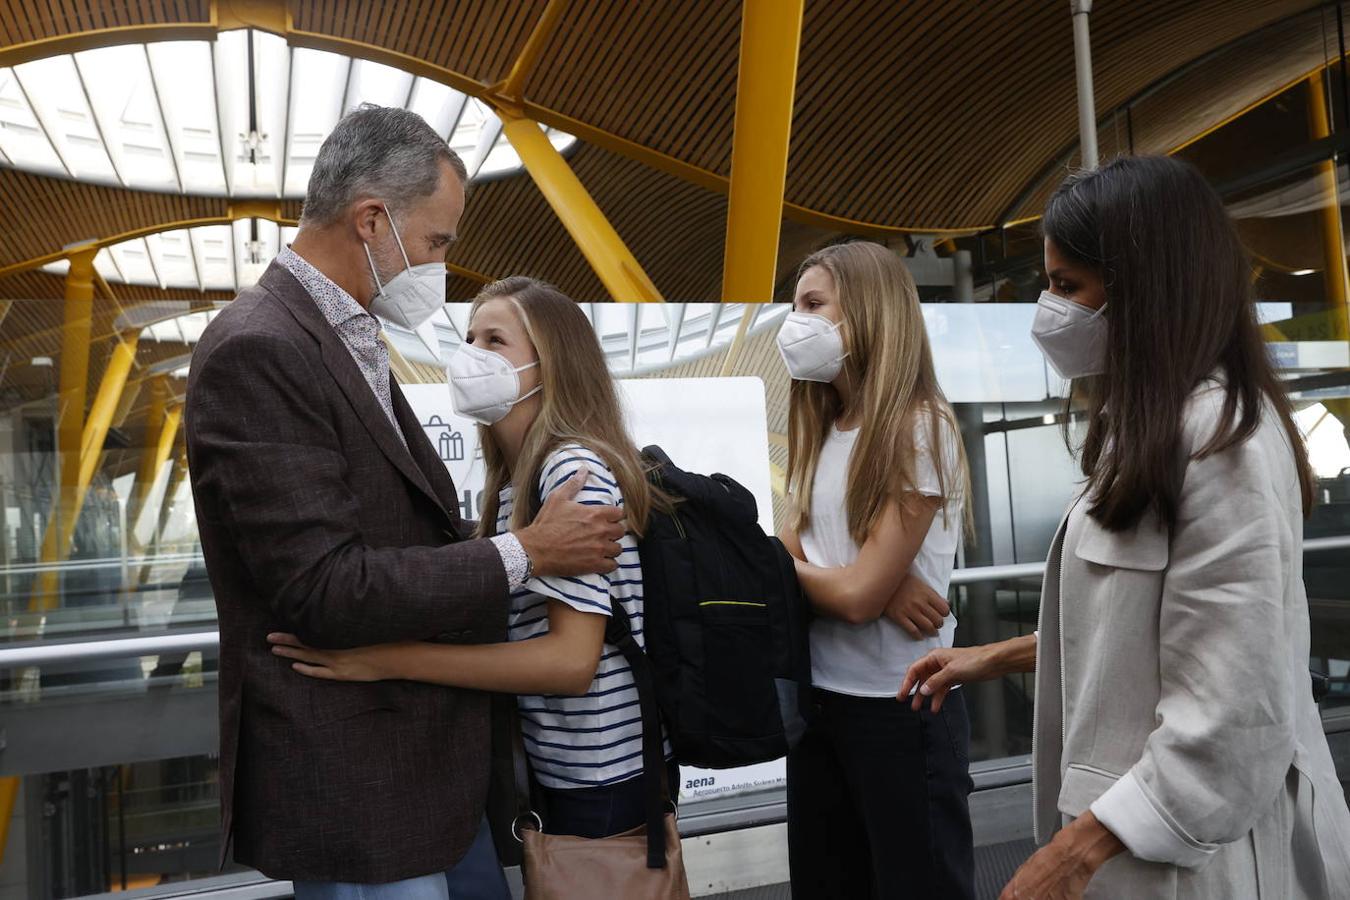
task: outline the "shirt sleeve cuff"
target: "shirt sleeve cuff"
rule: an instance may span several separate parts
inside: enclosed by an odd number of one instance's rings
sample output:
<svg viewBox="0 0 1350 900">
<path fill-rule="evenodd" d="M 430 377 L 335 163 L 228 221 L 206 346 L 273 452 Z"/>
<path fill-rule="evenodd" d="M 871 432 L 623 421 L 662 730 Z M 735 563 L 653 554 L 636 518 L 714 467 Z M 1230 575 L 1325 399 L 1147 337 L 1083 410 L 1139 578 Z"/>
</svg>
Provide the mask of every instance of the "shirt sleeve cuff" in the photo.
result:
<svg viewBox="0 0 1350 900">
<path fill-rule="evenodd" d="M 525 583 L 528 571 L 528 557 L 518 538 L 514 534 L 507 532 L 490 538 L 501 557 L 508 581 L 508 589 L 513 590 L 520 587 Z"/>
<path fill-rule="evenodd" d="M 1219 845 L 1202 842 L 1191 837 L 1163 811 L 1131 770 L 1124 775 L 1091 805 L 1091 811 L 1102 824 L 1124 843 L 1132 855 L 1143 860 L 1166 863 L 1189 868 L 1200 868 L 1218 850 Z"/>
</svg>

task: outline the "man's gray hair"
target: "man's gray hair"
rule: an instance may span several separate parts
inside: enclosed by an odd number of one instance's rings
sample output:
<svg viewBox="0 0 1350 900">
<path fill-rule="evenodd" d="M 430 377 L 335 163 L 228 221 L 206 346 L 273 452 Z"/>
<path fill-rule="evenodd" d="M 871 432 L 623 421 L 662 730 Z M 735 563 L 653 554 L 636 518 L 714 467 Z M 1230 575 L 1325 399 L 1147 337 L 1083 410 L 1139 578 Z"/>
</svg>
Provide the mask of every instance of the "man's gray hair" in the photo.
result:
<svg viewBox="0 0 1350 900">
<path fill-rule="evenodd" d="M 466 167 L 461 159 L 419 114 L 403 109 L 364 104 L 343 116 L 321 146 L 312 169 L 303 206 L 302 222 L 318 225 L 330 224 L 359 197 L 382 198 L 401 215 L 408 207 L 434 193 L 439 183 L 441 162 L 448 162 L 463 184 L 467 184 Z"/>
</svg>

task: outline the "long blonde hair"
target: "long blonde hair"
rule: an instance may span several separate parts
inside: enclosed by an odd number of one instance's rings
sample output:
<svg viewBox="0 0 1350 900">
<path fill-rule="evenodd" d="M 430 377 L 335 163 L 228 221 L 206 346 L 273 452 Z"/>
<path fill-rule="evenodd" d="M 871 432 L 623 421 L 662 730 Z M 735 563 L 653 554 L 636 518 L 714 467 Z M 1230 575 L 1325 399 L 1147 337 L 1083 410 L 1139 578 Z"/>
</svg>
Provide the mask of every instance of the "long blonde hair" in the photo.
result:
<svg viewBox="0 0 1350 900">
<path fill-rule="evenodd" d="M 910 503 L 916 490 L 916 437 L 926 417 L 946 523 L 951 499 L 961 496 L 962 516 L 968 536 L 971 531 L 968 469 L 955 416 L 937 381 L 915 282 L 896 253 L 875 243 L 858 241 L 824 248 L 803 260 L 798 276 L 819 265 L 833 277 L 843 315 L 840 331 L 848 351 L 843 370 L 854 386 L 851 409 L 843 409 L 838 392 L 829 384 L 794 380 L 790 389 L 787 488 L 794 501 L 796 531 L 809 526 L 812 508 L 812 485 L 823 442 L 832 423 L 842 416 L 860 416 L 860 431 L 850 459 L 846 485 L 846 509 L 850 537 L 861 546 L 889 502 Z M 945 435 L 955 436 L 956 465 L 942 451 Z"/>
<path fill-rule="evenodd" d="M 472 303 L 470 320 L 483 304 L 498 297 L 512 303 L 538 356 L 541 384 L 539 413 L 527 432 L 517 461 L 514 480 L 501 449 L 488 426 L 477 426 L 486 468 L 484 500 L 477 536 L 488 536 L 495 532 L 500 490 L 507 482 L 515 482 L 514 502 L 508 528 L 515 531 L 529 524 L 538 511 L 535 486 L 548 455 L 565 444 L 578 443 L 595 453 L 610 468 L 622 494 L 628 529 L 640 537 L 652 508 L 668 510 L 671 502 L 648 482 L 641 455 L 628 436 L 614 381 L 592 327 L 578 305 L 552 286 L 525 276 L 512 276 L 484 287 Z"/>
</svg>

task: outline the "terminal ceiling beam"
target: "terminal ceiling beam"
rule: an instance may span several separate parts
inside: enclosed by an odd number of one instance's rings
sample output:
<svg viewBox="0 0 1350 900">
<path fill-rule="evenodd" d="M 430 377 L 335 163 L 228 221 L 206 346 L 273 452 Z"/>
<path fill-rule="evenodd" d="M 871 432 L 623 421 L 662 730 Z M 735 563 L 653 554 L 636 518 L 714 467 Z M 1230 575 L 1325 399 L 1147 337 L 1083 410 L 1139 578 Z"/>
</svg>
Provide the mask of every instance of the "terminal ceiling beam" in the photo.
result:
<svg viewBox="0 0 1350 900">
<path fill-rule="evenodd" d="M 60 538 L 67 533 L 73 534 L 74 521 L 77 517 L 77 488 L 80 472 L 94 293 L 94 260 L 98 247 L 82 245 L 66 252 L 70 263 L 65 284 L 65 314 L 60 362 L 57 438 L 58 480 L 40 554 L 41 563 L 53 563 L 64 558 L 69 545 Z M 56 608 L 59 598 L 55 595 L 59 576 L 55 569 L 48 569 L 37 576 L 29 609 L 44 610 Z"/>
<path fill-rule="evenodd" d="M 722 302 L 762 302 L 771 300 L 777 273 L 777 262 L 803 14 L 805 0 L 743 0 L 722 294 Z"/>
<path fill-rule="evenodd" d="M 144 443 L 138 465 L 128 497 L 126 519 L 129 542 L 136 544 L 137 524 L 157 476 L 171 452 L 176 435 L 178 421 L 176 417 L 170 422 L 167 404 L 171 393 L 167 375 L 160 375 L 151 380 L 149 406 L 146 413 Z"/>
<path fill-rule="evenodd" d="M 1324 281 L 1327 292 L 1327 303 L 1334 313 L 1338 308 L 1343 311 L 1350 300 L 1350 277 L 1348 273 L 1336 170 L 1336 161 L 1334 157 L 1316 165 L 1316 177 L 1325 199 L 1319 210 L 1324 266 Z M 1323 68 L 1306 79 L 1309 137 L 1314 141 L 1329 137 L 1331 132 L 1325 80 L 1328 70 Z M 1336 339 L 1345 339 L 1344 318 L 1342 314 Z"/>
<path fill-rule="evenodd" d="M 552 208 L 613 299 L 622 302 L 641 302 L 662 301 L 661 294 L 567 163 L 536 122 L 519 116 L 507 108 L 498 106 L 497 111 L 503 122 L 503 131 L 533 180 Z"/>
</svg>

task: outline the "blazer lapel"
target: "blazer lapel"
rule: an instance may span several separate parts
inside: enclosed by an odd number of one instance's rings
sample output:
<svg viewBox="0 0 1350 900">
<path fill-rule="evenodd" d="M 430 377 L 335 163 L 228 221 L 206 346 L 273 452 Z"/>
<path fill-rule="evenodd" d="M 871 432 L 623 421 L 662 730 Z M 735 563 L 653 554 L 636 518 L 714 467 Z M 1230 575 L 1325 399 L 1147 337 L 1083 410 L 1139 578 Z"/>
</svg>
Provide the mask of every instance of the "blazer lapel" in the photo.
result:
<svg viewBox="0 0 1350 900">
<path fill-rule="evenodd" d="M 415 463 L 408 449 L 395 433 L 393 424 L 386 414 L 344 342 L 324 317 L 313 299 L 285 267 L 274 261 L 259 280 L 260 285 L 267 288 L 318 341 L 325 366 L 346 397 L 358 419 L 387 458 L 410 482 L 449 516 L 445 503 L 432 488 L 423 472 Z M 404 432 L 410 446 L 417 435 Z M 391 374 L 391 389 L 395 385 Z"/>
</svg>

